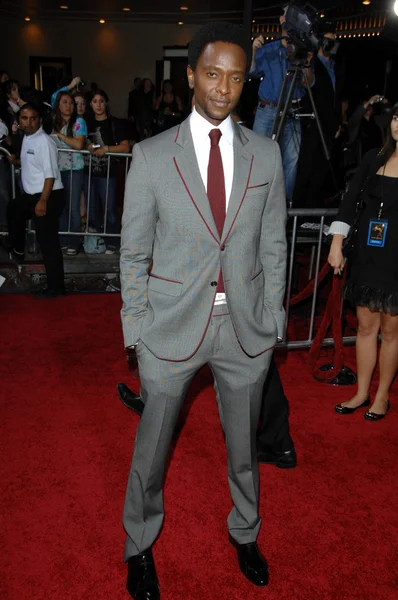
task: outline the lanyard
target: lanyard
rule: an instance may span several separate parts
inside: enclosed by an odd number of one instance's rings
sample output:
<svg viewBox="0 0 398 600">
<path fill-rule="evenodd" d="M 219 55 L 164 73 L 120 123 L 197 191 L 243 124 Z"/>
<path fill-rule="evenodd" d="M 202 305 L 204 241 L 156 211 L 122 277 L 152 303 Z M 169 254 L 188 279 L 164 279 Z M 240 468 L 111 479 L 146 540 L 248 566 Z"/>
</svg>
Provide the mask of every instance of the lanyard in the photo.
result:
<svg viewBox="0 0 398 600">
<path fill-rule="evenodd" d="M 385 162 L 383 169 L 383 171 L 381 181 L 381 202 L 379 211 L 378 215 L 378 219 L 381 219 L 381 216 L 384 204 L 384 179 L 386 167 L 386 163 Z"/>
</svg>

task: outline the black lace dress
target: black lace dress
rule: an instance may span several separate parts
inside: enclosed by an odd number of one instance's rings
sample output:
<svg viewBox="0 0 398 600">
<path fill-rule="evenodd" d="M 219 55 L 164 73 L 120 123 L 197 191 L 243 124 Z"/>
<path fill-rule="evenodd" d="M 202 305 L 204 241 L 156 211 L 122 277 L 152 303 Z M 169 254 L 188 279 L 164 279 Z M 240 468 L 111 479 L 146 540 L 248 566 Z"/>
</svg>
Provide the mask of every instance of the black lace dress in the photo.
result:
<svg viewBox="0 0 398 600">
<path fill-rule="evenodd" d="M 383 312 L 394 316 L 398 315 L 398 178 L 376 175 L 370 175 L 363 193 L 364 207 L 360 220 L 354 248 L 348 262 L 348 278 L 345 288 L 345 298 L 356 306 L 364 306 L 375 312 Z M 388 225 L 384 248 L 367 245 L 370 219 L 377 219 L 381 203 L 382 191 L 384 203 L 380 220 L 388 220 Z"/>
</svg>

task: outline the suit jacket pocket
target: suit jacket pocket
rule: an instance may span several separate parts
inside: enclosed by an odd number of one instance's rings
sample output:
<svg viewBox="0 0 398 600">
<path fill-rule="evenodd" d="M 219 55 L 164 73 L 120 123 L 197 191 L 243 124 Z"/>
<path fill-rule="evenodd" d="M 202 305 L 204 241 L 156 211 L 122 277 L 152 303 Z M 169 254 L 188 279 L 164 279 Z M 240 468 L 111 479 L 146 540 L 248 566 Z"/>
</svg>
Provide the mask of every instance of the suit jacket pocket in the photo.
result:
<svg viewBox="0 0 398 600">
<path fill-rule="evenodd" d="M 261 183 L 257 185 L 253 185 L 248 187 L 246 193 L 246 197 L 248 197 L 259 194 L 266 194 L 268 191 L 269 186 L 269 182 L 265 183 Z"/>
<path fill-rule="evenodd" d="M 167 279 L 161 278 L 158 276 L 150 275 L 148 283 L 148 291 L 155 292 L 170 296 L 176 297 L 181 295 L 182 287 L 182 282 L 175 281 Z"/>
</svg>

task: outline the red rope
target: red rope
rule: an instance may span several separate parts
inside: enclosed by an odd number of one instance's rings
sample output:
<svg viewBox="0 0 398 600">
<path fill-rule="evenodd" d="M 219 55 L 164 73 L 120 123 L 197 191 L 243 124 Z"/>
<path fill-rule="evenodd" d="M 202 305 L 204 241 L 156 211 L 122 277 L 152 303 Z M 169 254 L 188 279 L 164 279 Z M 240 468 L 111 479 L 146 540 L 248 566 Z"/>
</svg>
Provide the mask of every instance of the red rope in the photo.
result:
<svg viewBox="0 0 398 600">
<path fill-rule="evenodd" d="M 303 300 L 309 297 L 313 294 L 315 281 L 313 278 L 304 289 L 300 292 L 293 298 L 291 298 L 290 302 L 290 306 L 294 306 Z M 319 273 L 318 284 L 320 284 L 330 271 L 330 267 L 327 261 Z"/>
<path fill-rule="evenodd" d="M 329 296 L 324 315 L 318 331 L 312 343 L 309 353 L 309 358 L 312 371 L 314 376 L 318 379 L 326 382 L 334 379 L 341 370 L 343 366 L 342 322 L 341 308 L 342 304 L 341 302 L 342 290 L 345 278 L 346 271 L 344 269 L 342 277 L 334 276 L 332 290 Z M 334 341 L 333 365 L 334 367 L 332 371 L 323 371 L 316 365 L 319 358 L 321 347 L 330 326 L 332 326 L 332 333 Z"/>
</svg>

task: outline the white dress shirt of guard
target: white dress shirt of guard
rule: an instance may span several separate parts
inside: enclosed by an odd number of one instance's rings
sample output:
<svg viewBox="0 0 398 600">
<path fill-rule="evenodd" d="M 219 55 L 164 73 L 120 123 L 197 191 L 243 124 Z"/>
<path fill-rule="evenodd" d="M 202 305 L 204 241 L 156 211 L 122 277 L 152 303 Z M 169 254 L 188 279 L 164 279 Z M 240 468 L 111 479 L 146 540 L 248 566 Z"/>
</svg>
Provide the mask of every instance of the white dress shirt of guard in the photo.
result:
<svg viewBox="0 0 398 600">
<path fill-rule="evenodd" d="M 53 191 L 58 190 L 63 188 L 61 177 L 58 165 L 56 145 L 41 127 L 34 135 L 24 136 L 21 152 L 21 176 L 23 188 L 26 193 L 31 195 L 40 193 L 43 191 L 45 179 L 54 179 Z"/>
</svg>

